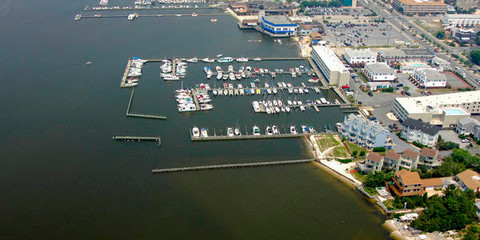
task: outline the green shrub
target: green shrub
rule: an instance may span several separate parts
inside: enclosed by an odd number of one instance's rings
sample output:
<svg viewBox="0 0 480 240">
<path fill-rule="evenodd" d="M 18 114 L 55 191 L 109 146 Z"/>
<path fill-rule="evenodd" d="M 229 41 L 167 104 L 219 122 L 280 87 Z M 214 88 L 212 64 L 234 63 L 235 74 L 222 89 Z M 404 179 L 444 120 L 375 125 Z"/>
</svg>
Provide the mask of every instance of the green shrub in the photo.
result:
<svg viewBox="0 0 480 240">
<path fill-rule="evenodd" d="M 365 150 L 362 150 L 359 155 L 361 157 L 365 156 L 366 153 Z"/>
<path fill-rule="evenodd" d="M 386 148 L 384 147 L 375 147 L 373 150 L 373 152 L 385 152 L 386 150 Z"/>
</svg>

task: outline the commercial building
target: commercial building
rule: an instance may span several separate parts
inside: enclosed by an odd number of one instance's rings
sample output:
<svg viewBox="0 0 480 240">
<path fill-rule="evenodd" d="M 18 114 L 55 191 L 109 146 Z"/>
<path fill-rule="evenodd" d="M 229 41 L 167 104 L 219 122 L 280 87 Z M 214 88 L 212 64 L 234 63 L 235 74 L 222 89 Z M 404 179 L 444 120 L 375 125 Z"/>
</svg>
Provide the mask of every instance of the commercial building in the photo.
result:
<svg viewBox="0 0 480 240">
<path fill-rule="evenodd" d="M 476 193 L 475 194 L 479 192 L 480 188 L 480 174 L 472 170 L 468 169 L 460 173 L 455 176 L 455 180 L 458 182 L 459 186 L 463 191 L 470 190 L 474 191 Z"/>
<path fill-rule="evenodd" d="M 442 71 L 450 69 L 450 62 L 444 59 L 440 58 L 437 56 L 435 56 L 432 60 L 431 62 L 433 66 L 437 67 L 440 70 L 438 71 Z"/>
<path fill-rule="evenodd" d="M 414 71 L 418 69 L 431 68 L 430 66 L 423 62 L 405 62 L 400 65 L 400 69 L 399 70 L 404 73 L 414 74 L 413 73 Z"/>
<path fill-rule="evenodd" d="M 344 57 L 345 59 L 348 63 L 349 64 L 353 66 L 363 66 L 366 64 L 371 63 L 375 63 L 377 58 L 375 54 L 369 49 L 353 49 L 349 48 L 345 50 Z"/>
<path fill-rule="evenodd" d="M 287 37 L 294 36 L 298 33 L 297 32 L 298 25 L 289 21 L 286 16 L 281 15 L 277 16 L 265 16 L 259 15 L 260 19 L 260 31 L 272 37 Z"/>
<path fill-rule="evenodd" d="M 468 117 L 469 118 L 464 118 L 459 120 L 455 129 L 455 131 L 459 134 L 467 135 L 472 134 L 474 134 L 476 125 L 477 126 L 480 126 L 480 122 L 478 120 Z"/>
<path fill-rule="evenodd" d="M 355 143 L 359 145 L 367 148 L 372 149 L 376 147 L 384 147 L 391 150 L 392 145 L 392 141 L 390 136 L 390 132 L 381 125 L 372 121 L 366 119 L 364 116 L 360 115 L 351 114 L 346 117 L 341 125 L 340 130 L 340 134 L 351 142 Z"/>
<path fill-rule="evenodd" d="M 477 39 L 476 32 L 472 29 L 455 29 L 452 35 L 453 35 L 454 40 L 458 43 L 463 44 L 472 44 L 476 42 L 476 37 Z"/>
<path fill-rule="evenodd" d="M 364 72 L 369 81 L 380 82 L 390 81 L 394 81 L 396 77 L 395 75 L 395 71 L 386 64 L 388 63 L 383 62 L 380 62 L 376 63 L 370 63 L 365 65 Z"/>
<path fill-rule="evenodd" d="M 400 12 L 404 14 L 433 13 L 446 13 L 447 11 L 447 6 L 449 6 L 442 1 L 415 0 L 393 0 L 392 5 L 395 8 Z"/>
<path fill-rule="evenodd" d="M 441 73 L 437 70 L 433 68 L 425 68 L 423 69 L 416 69 L 413 74 L 412 77 L 418 85 L 419 87 L 426 88 L 445 88 L 447 83 L 447 76 Z"/>
<path fill-rule="evenodd" d="M 359 168 L 360 172 L 368 174 L 368 173 L 381 171 L 383 167 L 383 157 L 379 154 L 375 152 L 370 152 L 367 156 L 365 161 L 357 163 L 357 167 Z"/>
<path fill-rule="evenodd" d="M 443 24 L 447 25 L 456 26 L 474 26 L 480 24 L 480 15 L 472 14 L 445 14 L 443 20 L 442 19 Z"/>
<path fill-rule="evenodd" d="M 386 62 L 389 64 L 393 64 L 407 62 L 418 62 L 416 61 L 425 62 L 430 62 L 435 56 L 435 55 L 426 49 L 390 49 L 386 50 L 383 50 L 379 52 L 379 56 L 381 60 Z"/>
<path fill-rule="evenodd" d="M 404 127 L 400 135 L 409 142 L 417 142 L 430 147 L 434 146 L 437 143 L 439 134 L 441 127 L 433 125 L 426 123 L 421 120 L 417 120 L 410 118 L 408 118 L 402 123 Z"/>
<path fill-rule="evenodd" d="M 393 184 L 389 185 L 392 192 L 396 195 L 402 197 L 406 196 L 410 196 L 423 195 L 422 182 L 418 173 L 419 172 L 410 172 L 404 169 L 402 169 L 394 175 L 393 180 Z"/>
<path fill-rule="evenodd" d="M 470 116 L 470 114 L 480 114 L 480 90 L 475 91 L 453 93 L 418 97 L 396 98 L 394 102 L 393 112 L 401 121 L 405 121 L 407 118 L 420 119 L 425 122 L 446 127 L 457 124 L 459 119 L 465 118 Z"/>
<path fill-rule="evenodd" d="M 330 48 L 325 46 L 313 46 L 312 57 L 313 61 L 314 61 L 328 82 L 333 85 L 338 85 L 340 86 L 349 84 L 350 78 L 350 74 L 345 66 Z"/>
</svg>

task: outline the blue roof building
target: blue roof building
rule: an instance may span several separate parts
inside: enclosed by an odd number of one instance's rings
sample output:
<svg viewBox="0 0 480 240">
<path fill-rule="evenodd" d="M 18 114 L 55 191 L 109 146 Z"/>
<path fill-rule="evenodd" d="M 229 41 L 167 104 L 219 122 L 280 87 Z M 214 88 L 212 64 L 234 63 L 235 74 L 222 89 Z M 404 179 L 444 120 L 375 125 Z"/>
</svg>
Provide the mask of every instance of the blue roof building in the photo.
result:
<svg viewBox="0 0 480 240">
<path fill-rule="evenodd" d="M 260 24 L 260 28 L 262 32 L 272 37 L 286 37 L 295 36 L 297 33 L 298 25 L 289 21 L 285 16 L 262 16 L 261 19 Z"/>
</svg>

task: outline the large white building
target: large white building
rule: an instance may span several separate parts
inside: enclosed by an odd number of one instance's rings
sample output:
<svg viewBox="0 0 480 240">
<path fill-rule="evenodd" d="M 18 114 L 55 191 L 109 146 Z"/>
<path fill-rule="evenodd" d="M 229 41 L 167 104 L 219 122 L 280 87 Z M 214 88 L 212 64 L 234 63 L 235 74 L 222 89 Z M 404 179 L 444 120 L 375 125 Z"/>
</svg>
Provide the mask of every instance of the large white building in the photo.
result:
<svg viewBox="0 0 480 240">
<path fill-rule="evenodd" d="M 480 15 L 470 14 L 444 14 L 443 24 L 447 25 L 462 26 L 472 26 L 480 24 Z"/>
<path fill-rule="evenodd" d="M 444 74 L 439 72 L 437 69 L 431 68 L 424 68 L 422 69 L 415 69 L 412 76 L 419 84 L 421 87 L 428 88 L 445 88 L 447 83 L 447 78 Z"/>
<path fill-rule="evenodd" d="M 345 85 L 349 84 L 350 78 L 350 74 L 345 66 L 330 48 L 325 46 L 314 46 L 312 53 L 312 58 L 328 82 L 333 85 Z"/>
<path fill-rule="evenodd" d="M 438 125 L 446 127 L 457 124 L 459 119 L 468 117 L 472 114 L 480 114 L 480 90 L 475 91 L 471 91 L 455 93 L 435 95 L 416 97 L 396 98 L 394 102 L 393 112 L 400 120 L 404 121 L 408 118 L 419 119 L 434 125 Z"/>
<path fill-rule="evenodd" d="M 375 54 L 369 49 L 353 49 L 349 48 L 345 50 L 344 57 L 347 62 L 351 65 L 364 65 L 370 63 L 375 63 L 377 58 L 376 54 Z"/>
<path fill-rule="evenodd" d="M 388 63 L 383 62 L 379 62 L 377 63 L 370 63 L 365 65 L 364 73 L 365 73 L 367 78 L 371 81 L 377 82 L 394 81 L 396 77 L 395 75 L 395 71 L 386 64 Z"/>
</svg>

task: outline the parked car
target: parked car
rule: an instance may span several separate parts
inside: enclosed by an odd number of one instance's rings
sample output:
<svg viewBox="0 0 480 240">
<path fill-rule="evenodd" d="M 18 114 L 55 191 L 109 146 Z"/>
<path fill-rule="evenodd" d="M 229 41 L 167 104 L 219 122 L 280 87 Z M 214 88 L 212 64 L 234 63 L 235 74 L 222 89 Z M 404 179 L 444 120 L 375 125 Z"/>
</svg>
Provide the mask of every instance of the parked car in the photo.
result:
<svg viewBox="0 0 480 240">
<path fill-rule="evenodd" d="M 373 93 L 372 92 L 368 92 L 368 95 L 371 97 L 373 97 Z"/>
<path fill-rule="evenodd" d="M 396 129 L 398 129 L 398 125 L 397 124 L 393 124 L 393 128 Z"/>
<path fill-rule="evenodd" d="M 404 93 L 408 96 L 411 96 L 410 92 L 407 91 L 407 92 Z"/>
<path fill-rule="evenodd" d="M 403 87 L 405 85 L 403 84 L 399 83 L 401 84 L 397 84 L 397 87 Z"/>
</svg>

